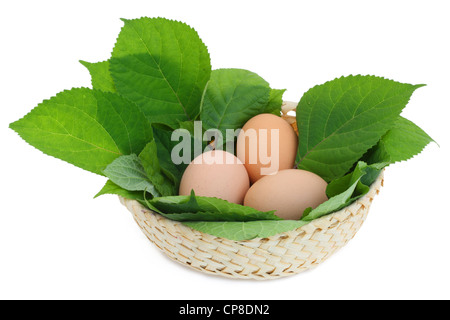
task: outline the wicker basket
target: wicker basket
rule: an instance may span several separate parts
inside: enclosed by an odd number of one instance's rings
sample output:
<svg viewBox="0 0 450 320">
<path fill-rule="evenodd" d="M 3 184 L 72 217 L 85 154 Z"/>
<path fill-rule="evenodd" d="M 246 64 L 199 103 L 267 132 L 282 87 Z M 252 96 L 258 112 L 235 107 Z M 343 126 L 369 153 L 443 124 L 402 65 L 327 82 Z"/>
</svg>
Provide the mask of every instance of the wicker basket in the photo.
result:
<svg viewBox="0 0 450 320">
<path fill-rule="evenodd" d="M 197 270 L 210 274 L 233 278 L 262 280 L 278 278 L 299 273 L 317 266 L 352 239 L 360 228 L 367 216 L 372 201 L 379 191 L 383 184 L 383 173 L 382 173 L 371 187 L 369 193 L 349 206 L 337 212 L 315 220 L 308 224 L 295 230 L 268 237 L 242 241 L 237 241 L 221 238 L 194 230 L 178 222 L 167 219 L 156 213 L 146 208 L 136 201 L 120 198 L 122 204 L 126 206 L 146 236 L 161 250 L 174 260 Z M 289 115 L 289 111 L 295 110 L 296 104 L 285 102 L 282 109 L 284 118 L 295 127 L 295 116 Z"/>
</svg>

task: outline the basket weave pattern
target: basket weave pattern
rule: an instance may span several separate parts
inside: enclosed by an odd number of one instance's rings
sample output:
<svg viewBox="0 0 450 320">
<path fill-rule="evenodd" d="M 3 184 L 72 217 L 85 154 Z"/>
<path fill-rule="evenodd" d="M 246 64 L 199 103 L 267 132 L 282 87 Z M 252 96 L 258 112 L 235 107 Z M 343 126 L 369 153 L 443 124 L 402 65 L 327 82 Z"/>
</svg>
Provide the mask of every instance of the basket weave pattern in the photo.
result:
<svg viewBox="0 0 450 320">
<path fill-rule="evenodd" d="M 178 222 L 167 219 L 143 206 L 139 202 L 122 198 L 119 199 L 129 210 L 145 235 L 161 250 L 174 260 L 197 270 L 207 273 L 232 278 L 264 280 L 278 278 L 299 273 L 317 266 L 339 249 L 346 245 L 355 235 L 362 225 L 366 218 L 373 199 L 379 192 L 383 184 L 383 172 L 371 187 L 369 193 L 351 205 L 339 211 L 315 220 L 306 225 L 295 230 L 279 234 L 274 236 L 243 241 L 237 241 L 221 238 L 192 229 Z M 284 102 L 282 108 L 282 116 L 294 129 L 298 134 L 295 115 L 291 114 L 296 108 L 297 104 L 292 102 Z"/>
<path fill-rule="evenodd" d="M 146 236 L 161 250 L 174 260 L 197 270 L 211 274 L 234 278 L 263 280 L 282 277 L 299 273 L 317 266 L 339 249 L 346 245 L 355 235 L 367 217 L 371 203 L 383 184 L 383 172 L 378 179 L 371 187 L 369 193 L 351 205 L 335 213 L 325 216 L 297 229 L 266 238 L 261 238 L 243 241 L 235 241 L 217 237 L 186 227 L 182 223 L 170 220 L 146 208 L 136 201 L 121 198 L 121 202 L 127 207 Z"/>
</svg>

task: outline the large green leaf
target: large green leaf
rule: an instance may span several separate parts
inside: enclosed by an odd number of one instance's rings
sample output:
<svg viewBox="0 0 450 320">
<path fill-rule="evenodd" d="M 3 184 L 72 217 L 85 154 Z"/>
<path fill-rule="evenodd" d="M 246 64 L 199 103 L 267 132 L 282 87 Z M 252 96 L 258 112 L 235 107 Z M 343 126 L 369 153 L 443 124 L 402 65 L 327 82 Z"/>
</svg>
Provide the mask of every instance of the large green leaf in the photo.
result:
<svg viewBox="0 0 450 320">
<path fill-rule="evenodd" d="M 144 147 L 151 136 L 151 127 L 136 105 L 115 94 L 83 88 L 78 88 L 60 93 L 49 100 L 44 101 L 23 118 L 10 125 L 20 136 L 30 144 L 45 153 L 63 160 L 89 171 L 102 175 L 103 169 L 115 159 L 123 154 L 139 153 Z"/>
<path fill-rule="evenodd" d="M 215 221 L 231 220 L 238 221 L 261 220 L 278 220 L 282 219 L 275 215 L 273 211 L 269 212 L 262 212 L 250 207 L 248 207 L 226 201 L 221 199 L 209 197 L 196 196 L 193 192 L 190 196 L 179 196 L 155 198 L 149 201 L 150 206 L 156 208 L 160 212 L 166 213 L 170 219 L 170 214 L 181 214 L 202 212 L 208 215 L 210 221 L 215 214 Z"/>
<path fill-rule="evenodd" d="M 213 235 L 215 236 L 237 241 L 250 240 L 256 238 L 264 238 L 296 229 L 309 223 L 305 221 L 283 220 L 263 220 L 261 221 L 249 221 L 245 222 L 227 221 L 223 222 L 217 221 L 200 221 L 182 222 L 187 226 L 196 230 Z"/>
<path fill-rule="evenodd" d="M 225 142 L 227 129 L 239 129 L 251 118 L 262 112 L 267 107 L 271 90 L 268 83 L 256 74 L 247 70 L 237 69 L 219 69 L 213 71 L 204 93 L 201 112 L 201 119 L 205 129 L 219 129 Z M 277 100 L 278 95 L 274 95 L 274 100 Z M 272 107 L 271 112 L 276 108 Z"/>
<path fill-rule="evenodd" d="M 342 176 L 393 126 L 399 115 L 408 102 L 413 92 L 423 85 L 415 85 L 405 84 L 373 76 L 350 76 L 337 79 L 315 87 L 304 94 L 297 108 L 297 122 L 299 134 L 298 164 L 299 168 L 314 172 L 329 182 L 334 179 Z"/>
<path fill-rule="evenodd" d="M 194 120 L 200 112 L 200 102 L 204 88 L 210 76 L 211 68 L 209 53 L 195 30 L 183 23 L 160 18 L 142 18 L 133 20 L 124 20 L 125 24 L 120 33 L 112 53 L 110 70 L 116 87 L 119 93 L 138 105 L 151 122 L 163 123 L 175 127 L 178 121 Z"/>
<path fill-rule="evenodd" d="M 389 163 L 393 163 L 410 159 L 421 152 L 433 139 L 419 127 L 412 122 L 402 117 L 399 117 L 392 128 L 383 136 L 376 146 L 373 147 L 363 158 L 369 163 L 385 162 Z"/>
<path fill-rule="evenodd" d="M 84 61 L 80 61 L 81 64 L 87 68 L 91 76 L 91 81 L 93 89 L 97 89 L 101 91 L 108 92 L 116 92 L 115 86 L 109 70 L 109 61 L 104 61 L 95 63 L 91 63 Z"/>
</svg>

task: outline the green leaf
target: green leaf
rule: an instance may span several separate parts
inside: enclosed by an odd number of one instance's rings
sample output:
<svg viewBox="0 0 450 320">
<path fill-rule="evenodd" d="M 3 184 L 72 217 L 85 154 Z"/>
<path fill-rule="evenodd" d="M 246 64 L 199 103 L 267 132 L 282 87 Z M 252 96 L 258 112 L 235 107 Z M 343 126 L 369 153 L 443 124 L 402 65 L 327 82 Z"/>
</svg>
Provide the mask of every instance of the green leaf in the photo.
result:
<svg viewBox="0 0 450 320">
<path fill-rule="evenodd" d="M 399 117 L 392 128 L 383 136 L 376 146 L 373 147 L 364 158 L 369 163 L 386 162 L 392 164 L 396 162 L 409 160 L 410 159 L 421 152 L 433 139 L 419 127 L 412 122 L 402 117 Z"/>
<path fill-rule="evenodd" d="M 137 106 L 115 94 L 82 88 L 62 92 L 50 99 L 43 102 L 22 119 L 10 124 L 10 128 L 16 131 L 25 141 L 45 153 L 68 162 L 81 168 L 102 175 L 105 167 L 122 154 L 139 153 L 146 144 L 151 136 L 151 127 L 137 107 Z"/>
<path fill-rule="evenodd" d="M 174 182 L 169 179 L 163 172 L 158 157 L 157 145 L 155 140 L 150 141 L 139 156 L 139 158 L 146 173 L 148 178 L 161 196 L 172 196 L 178 193 L 178 189 Z"/>
<path fill-rule="evenodd" d="M 98 106 L 97 113 L 97 118 L 107 130 L 116 143 L 123 154 L 138 154 L 142 151 L 146 144 L 152 137 L 152 129 L 150 124 L 145 118 L 137 106 L 116 94 L 110 93 L 103 93 L 99 91 L 94 91 Z"/>
<path fill-rule="evenodd" d="M 263 219 L 268 216 L 261 213 L 259 214 L 240 215 L 232 212 L 220 213 L 220 216 L 217 212 L 213 212 L 197 211 L 199 212 L 175 213 L 158 213 L 171 220 L 184 222 L 187 221 L 258 221 L 262 220 L 260 216 L 262 216 Z M 277 220 L 275 219 L 264 219 L 266 220 Z"/>
<path fill-rule="evenodd" d="M 329 199 L 345 192 L 352 186 L 357 182 L 359 182 L 363 176 L 367 173 L 368 166 L 365 162 L 360 161 L 357 164 L 353 172 L 350 173 L 329 183 L 326 192 Z M 361 192 L 365 192 L 368 191 L 368 187 L 366 186 L 361 188 Z"/>
<path fill-rule="evenodd" d="M 200 116 L 205 129 L 218 129 L 222 134 L 224 141 L 226 140 L 226 129 L 230 129 L 234 130 L 239 129 L 251 118 L 261 113 L 268 104 L 271 90 L 268 83 L 256 74 L 246 70 L 238 69 L 219 69 L 213 71 L 204 93 L 201 112 Z M 273 102 L 271 106 L 276 105 Z"/>
<path fill-rule="evenodd" d="M 370 186 L 376 179 L 382 169 L 386 164 L 375 164 L 368 166 L 365 162 L 359 161 L 354 170 L 354 171 L 342 177 L 332 181 L 327 188 L 327 195 L 330 199 L 313 209 L 308 209 L 304 214 L 301 220 L 306 221 L 311 221 L 326 215 L 340 210 L 348 206 L 358 199 L 367 194 L 370 190 Z M 368 184 L 362 182 L 365 177 Z"/>
<path fill-rule="evenodd" d="M 200 112 L 200 102 L 204 88 L 210 76 L 211 68 L 209 53 L 195 30 L 183 23 L 160 18 L 142 18 L 133 20 L 124 20 L 125 24 L 120 33 L 113 51 L 110 63 L 110 70 L 116 87 L 119 93 L 138 105 L 151 122 L 162 123 L 175 127 L 179 121 L 194 120 Z"/>
<path fill-rule="evenodd" d="M 195 159 L 196 157 L 200 155 L 204 152 L 213 150 L 214 148 L 213 144 L 210 144 L 211 141 L 207 141 L 203 140 L 204 135 L 206 130 L 204 128 L 201 121 L 188 121 L 179 123 L 179 128 L 186 130 L 190 133 L 191 149 L 191 160 Z M 185 164 L 180 165 L 183 170 L 186 168 L 189 163 Z M 177 140 L 174 144 L 178 144 Z"/>
<path fill-rule="evenodd" d="M 181 178 L 187 165 L 183 164 L 177 165 L 173 163 L 172 158 L 172 150 L 174 146 L 179 142 L 175 141 L 172 141 L 171 138 L 173 131 L 169 127 L 153 124 L 153 133 L 156 145 L 157 151 L 157 155 L 162 172 L 169 178 L 170 178 L 175 185 L 176 189 L 178 189 Z"/>
<path fill-rule="evenodd" d="M 208 220 L 212 220 L 215 216 L 215 221 L 231 220 L 238 221 L 261 220 L 278 220 L 282 219 L 275 215 L 273 211 L 269 212 L 262 212 L 252 208 L 228 202 L 228 201 L 216 198 L 196 196 L 193 192 L 190 196 L 183 196 L 161 197 L 148 201 L 150 205 L 165 213 L 166 217 L 170 218 L 170 214 L 184 214 L 185 218 L 190 213 L 198 213 L 203 212 L 202 216 L 209 216 Z"/>
<path fill-rule="evenodd" d="M 325 215 L 341 210 L 349 205 L 353 202 L 352 195 L 360 182 L 358 181 L 353 184 L 344 192 L 331 198 L 327 201 L 323 203 L 316 208 L 308 211 L 307 210 L 301 220 L 306 221 L 311 221 L 319 218 Z"/>
<path fill-rule="evenodd" d="M 368 165 L 366 169 L 366 173 L 362 176 L 361 181 L 363 184 L 370 187 L 378 178 L 381 172 L 385 167 L 389 166 L 389 163 L 385 162 L 380 162 L 382 163 L 373 163 Z"/>
<path fill-rule="evenodd" d="M 132 154 L 119 157 L 115 160 L 104 170 L 104 174 L 115 184 L 124 189 L 130 191 L 146 191 L 158 198 L 160 195 L 156 188 L 148 178 L 140 159 L 136 154 Z"/>
<path fill-rule="evenodd" d="M 109 69 L 109 61 L 104 61 L 95 63 L 91 63 L 84 61 L 80 60 L 80 63 L 87 68 L 91 76 L 91 80 L 93 89 L 95 89 L 106 92 L 111 92 L 115 93 L 116 89 L 112 78 Z"/>
<path fill-rule="evenodd" d="M 190 132 L 191 135 L 194 135 L 195 131 L 195 121 L 183 121 L 178 123 L 178 128 L 183 129 L 184 129 Z M 202 137 L 203 135 L 203 130 L 202 132 Z"/>
<path fill-rule="evenodd" d="M 283 103 L 283 94 L 285 93 L 286 89 L 271 89 L 269 97 L 269 100 L 266 106 L 262 112 L 259 113 L 269 113 L 280 116 L 281 112 L 281 108 Z"/>
<path fill-rule="evenodd" d="M 405 84 L 373 76 L 350 76 L 337 79 L 315 87 L 304 94 L 297 108 L 297 122 L 299 134 L 298 167 L 316 173 L 328 182 L 343 175 L 393 126 L 399 115 L 408 102 L 413 92 L 423 85 L 415 85 Z"/>
<path fill-rule="evenodd" d="M 143 200 L 144 198 L 144 192 L 140 191 L 129 191 L 122 188 L 117 185 L 110 180 L 108 180 L 104 186 L 98 193 L 94 198 L 96 198 L 102 195 L 111 194 L 120 196 L 127 199 L 136 200 Z"/>
<path fill-rule="evenodd" d="M 193 229 L 219 237 L 237 241 L 250 240 L 256 238 L 264 238 L 299 228 L 309 223 L 305 221 L 281 220 L 276 221 L 274 220 L 264 220 L 262 221 L 234 222 L 204 221 L 198 222 L 183 222 L 183 224 Z"/>
</svg>

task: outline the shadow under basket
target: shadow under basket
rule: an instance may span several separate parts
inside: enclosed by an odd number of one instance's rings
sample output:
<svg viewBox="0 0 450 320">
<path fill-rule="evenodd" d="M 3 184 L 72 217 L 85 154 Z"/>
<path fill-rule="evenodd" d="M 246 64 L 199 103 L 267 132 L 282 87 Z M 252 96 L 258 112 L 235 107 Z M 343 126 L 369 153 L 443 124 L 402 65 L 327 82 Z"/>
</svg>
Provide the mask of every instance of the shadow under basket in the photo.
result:
<svg viewBox="0 0 450 320">
<path fill-rule="evenodd" d="M 172 259 L 180 263 L 207 274 L 217 275 L 230 278 L 263 280 L 283 277 L 300 273 L 318 266 L 338 250 L 346 245 L 355 235 L 367 217 L 373 199 L 379 193 L 384 181 L 384 171 L 373 184 L 367 194 L 342 210 L 312 221 L 308 224 L 294 230 L 278 234 L 270 237 L 241 241 L 236 241 L 218 237 L 195 230 L 184 225 L 180 222 L 170 220 L 148 209 L 135 200 L 120 198 L 121 203 L 126 206 L 147 238 Z M 285 102 L 283 106 L 283 117 L 295 128 L 295 116 L 287 114 L 295 108 L 296 104 Z"/>
</svg>

